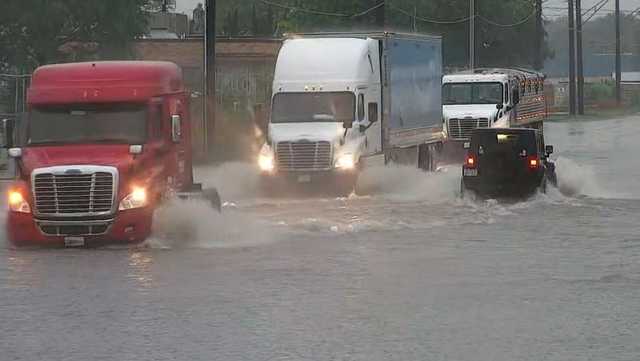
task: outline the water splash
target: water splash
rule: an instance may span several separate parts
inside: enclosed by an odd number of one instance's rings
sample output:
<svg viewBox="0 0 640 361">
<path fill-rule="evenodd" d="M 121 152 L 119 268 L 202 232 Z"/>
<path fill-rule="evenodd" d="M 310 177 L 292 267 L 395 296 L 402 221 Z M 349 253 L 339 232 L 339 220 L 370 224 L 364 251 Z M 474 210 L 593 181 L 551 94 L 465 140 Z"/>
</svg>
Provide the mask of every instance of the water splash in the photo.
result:
<svg viewBox="0 0 640 361">
<path fill-rule="evenodd" d="M 363 171 L 358 180 L 358 188 L 360 193 L 378 195 L 391 200 L 400 201 L 427 201 L 437 203 L 450 202 L 459 197 L 460 183 L 459 167 L 451 167 L 443 168 L 438 172 L 425 172 L 414 167 L 406 166 L 369 167 Z"/>
<path fill-rule="evenodd" d="M 231 163 L 225 163 L 218 166 L 198 167 L 194 170 L 196 181 L 202 183 L 207 187 L 214 187 L 218 189 L 223 201 L 231 201 L 255 198 L 258 194 L 259 172 L 255 165 L 250 163 L 233 162 Z"/>
<path fill-rule="evenodd" d="M 572 197 L 587 196 L 585 197 L 610 199 L 617 198 L 624 198 L 624 196 L 607 189 L 601 185 L 595 171 L 592 167 L 579 163 L 569 158 L 561 157 L 555 161 L 558 180 L 558 188 L 561 193 L 566 196 Z"/>
<path fill-rule="evenodd" d="M 221 213 L 212 208 L 205 202 L 193 200 L 185 201 L 177 200 L 168 203 L 157 210 L 154 219 L 153 236 L 146 242 L 153 248 L 226 248 L 255 246 L 273 242 L 276 238 L 272 227 L 267 224 L 255 220 L 248 215 L 237 212 L 233 207 L 225 207 Z"/>
</svg>

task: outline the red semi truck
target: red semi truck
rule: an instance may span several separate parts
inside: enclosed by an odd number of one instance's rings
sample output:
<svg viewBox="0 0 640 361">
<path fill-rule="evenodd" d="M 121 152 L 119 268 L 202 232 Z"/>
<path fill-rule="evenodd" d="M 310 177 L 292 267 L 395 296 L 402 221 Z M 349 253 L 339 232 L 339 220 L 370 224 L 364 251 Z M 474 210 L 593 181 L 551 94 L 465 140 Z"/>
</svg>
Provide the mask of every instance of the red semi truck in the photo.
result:
<svg viewBox="0 0 640 361">
<path fill-rule="evenodd" d="M 15 144 L 6 145 L 15 163 L 16 180 L 8 192 L 9 213 L 6 224 L 9 241 L 17 245 L 51 245 L 80 246 L 101 243 L 134 243 L 143 241 L 150 235 L 154 211 L 160 202 L 172 196 L 205 195 L 218 208 L 219 199 L 215 190 L 203 193 L 200 185 L 193 183 L 191 131 L 189 111 L 189 94 L 185 88 L 181 71 L 177 65 L 167 62 L 118 61 L 50 65 L 41 67 L 34 72 L 28 95 L 28 113 L 15 125 L 8 121 L 4 123 L 5 134 L 15 133 L 12 138 Z"/>
</svg>

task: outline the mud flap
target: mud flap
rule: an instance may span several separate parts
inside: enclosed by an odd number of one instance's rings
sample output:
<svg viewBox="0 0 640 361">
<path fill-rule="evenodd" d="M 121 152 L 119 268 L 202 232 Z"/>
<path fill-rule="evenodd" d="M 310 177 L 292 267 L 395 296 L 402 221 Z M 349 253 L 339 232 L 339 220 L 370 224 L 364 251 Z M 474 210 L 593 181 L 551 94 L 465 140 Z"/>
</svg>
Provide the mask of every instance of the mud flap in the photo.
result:
<svg viewBox="0 0 640 361">
<path fill-rule="evenodd" d="M 210 206 L 220 212 L 222 208 L 222 204 L 221 199 L 219 193 L 216 188 L 203 189 L 201 184 L 194 184 L 190 190 L 184 192 L 180 192 L 176 194 L 179 199 L 184 200 L 204 200 L 209 202 Z"/>
<path fill-rule="evenodd" d="M 438 168 L 439 163 L 443 145 L 440 142 L 435 144 L 423 144 L 418 147 L 418 168 L 425 171 L 430 172 L 435 172 Z"/>
</svg>

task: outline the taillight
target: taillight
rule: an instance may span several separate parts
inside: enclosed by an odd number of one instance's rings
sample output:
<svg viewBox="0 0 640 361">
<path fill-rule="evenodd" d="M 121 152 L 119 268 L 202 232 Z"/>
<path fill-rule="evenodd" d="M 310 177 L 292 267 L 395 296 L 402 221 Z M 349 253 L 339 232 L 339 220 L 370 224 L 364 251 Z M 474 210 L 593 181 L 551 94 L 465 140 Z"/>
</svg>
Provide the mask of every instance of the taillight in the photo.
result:
<svg viewBox="0 0 640 361">
<path fill-rule="evenodd" d="M 533 170 L 537 170 L 540 166 L 540 160 L 537 156 L 533 155 L 527 158 L 527 162 L 529 169 Z"/>
<path fill-rule="evenodd" d="M 477 157 L 472 153 L 468 153 L 466 157 L 465 164 L 466 167 L 469 168 L 475 168 L 477 165 Z"/>
</svg>

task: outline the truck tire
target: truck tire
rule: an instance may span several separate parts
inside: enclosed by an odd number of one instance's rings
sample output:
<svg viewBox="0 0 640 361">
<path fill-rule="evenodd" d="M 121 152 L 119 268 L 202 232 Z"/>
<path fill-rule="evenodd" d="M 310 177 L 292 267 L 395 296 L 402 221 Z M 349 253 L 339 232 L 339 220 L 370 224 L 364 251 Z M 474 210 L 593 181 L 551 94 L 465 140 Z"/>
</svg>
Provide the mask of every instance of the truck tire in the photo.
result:
<svg viewBox="0 0 640 361">
<path fill-rule="evenodd" d="M 222 204 L 220 196 L 216 188 L 211 188 L 209 189 L 205 189 L 203 192 L 204 198 L 210 203 L 211 207 L 218 211 L 219 212 L 221 212 L 222 208 Z"/>
<path fill-rule="evenodd" d="M 418 149 L 418 168 L 424 171 L 428 172 L 433 170 L 433 165 L 432 146 L 425 144 L 421 144 Z"/>
</svg>

